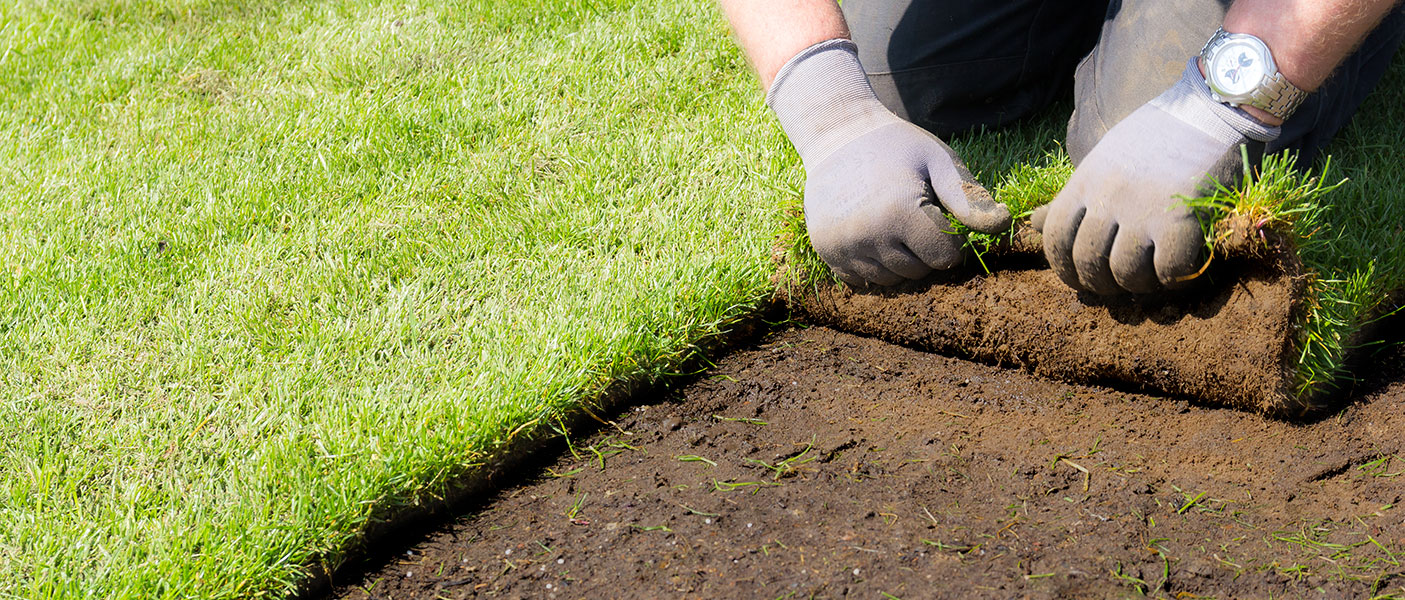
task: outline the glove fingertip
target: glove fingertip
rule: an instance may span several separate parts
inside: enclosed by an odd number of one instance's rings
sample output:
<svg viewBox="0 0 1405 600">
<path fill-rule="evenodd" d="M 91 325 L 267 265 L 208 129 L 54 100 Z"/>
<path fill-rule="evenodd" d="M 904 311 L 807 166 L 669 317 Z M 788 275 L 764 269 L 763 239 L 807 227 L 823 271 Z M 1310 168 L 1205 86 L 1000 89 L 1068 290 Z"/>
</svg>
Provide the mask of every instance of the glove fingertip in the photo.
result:
<svg viewBox="0 0 1405 600">
<path fill-rule="evenodd" d="M 1031 214 L 1030 218 L 1031 226 L 1038 232 L 1043 233 L 1045 223 L 1049 210 L 1050 205 L 1046 204 L 1039 207 Z"/>
<path fill-rule="evenodd" d="M 831 269 L 834 276 L 847 287 L 854 289 L 862 289 L 867 286 L 867 282 L 861 278 L 850 273 L 837 269 Z"/>
<path fill-rule="evenodd" d="M 1073 256 L 1073 250 L 1077 232 L 1086 210 L 1078 207 L 1071 215 L 1065 214 L 1055 215 L 1053 222 L 1047 220 L 1053 204 L 1045 206 L 1040 224 L 1049 228 L 1041 230 L 1044 253 L 1051 269 L 1062 282 L 1075 290 L 1083 290 Z"/>
<path fill-rule="evenodd" d="M 1012 218 L 1008 207 L 1003 204 L 995 202 L 990 193 L 983 187 L 973 182 L 963 181 L 961 187 L 968 209 L 965 214 L 957 214 L 957 219 L 968 227 L 983 233 L 999 233 L 1009 229 L 1012 223 Z"/>
<path fill-rule="evenodd" d="M 1003 204 L 988 212 L 978 212 L 971 215 L 965 220 L 965 224 L 978 232 L 990 234 L 997 234 L 1009 230 L 1013 221 L 1009 210 Z"/>
</svg>

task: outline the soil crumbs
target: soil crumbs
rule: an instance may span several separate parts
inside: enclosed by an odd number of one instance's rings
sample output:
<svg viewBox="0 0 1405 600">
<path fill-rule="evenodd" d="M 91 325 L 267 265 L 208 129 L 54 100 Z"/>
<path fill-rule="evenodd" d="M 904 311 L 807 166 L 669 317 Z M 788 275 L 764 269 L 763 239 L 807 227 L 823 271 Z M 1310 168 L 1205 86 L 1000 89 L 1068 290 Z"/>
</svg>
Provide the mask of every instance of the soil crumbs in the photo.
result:
<svg viewBox="0 0 1405 600">
<path fill-rule="evenodd" d="M 625 409 L 597 433 L 572 443 L 544 469 L 488 499 L 468 517 L 392 549 L 333 591 L 340 597 L 360 599 L 503 597 L 586 598 L 797 598 L 850 596 L 870 598 L 1178 598 L 1405 597 L 1405 468 L 1400 432 L 1405 429 L 1405 356 L 1394 350 L 1371 370 L 1385 374 L 1346 409 L 1313 423 L 1297 424 L 1131 392 L 1051 382 L 1019 372 L 911 350 L 822 328 L 787 330 L 730 355 L 692 384 Z"/>
</svg>

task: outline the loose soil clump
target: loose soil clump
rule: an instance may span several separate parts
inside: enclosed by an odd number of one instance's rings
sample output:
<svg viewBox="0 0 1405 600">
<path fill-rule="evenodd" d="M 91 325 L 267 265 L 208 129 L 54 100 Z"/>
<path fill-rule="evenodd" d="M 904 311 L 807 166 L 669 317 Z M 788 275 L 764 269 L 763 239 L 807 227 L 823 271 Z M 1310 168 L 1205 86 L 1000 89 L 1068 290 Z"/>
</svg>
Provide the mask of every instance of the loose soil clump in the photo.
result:
<svg viewBox="0 0 1405 600">
<path fill-rule="evenodd" d="M 487 500 L 459 521 L 394 549 L 389 562 L 369 563 L 360 576 L 339 575 L 337 596 L 358 599 L 509 597 L 578 598 L 803 598 L 812 597 L 920 598 L 1357 597 L 1404 591 L 1405 471 L 1400 432 L 1405 428 L 1405 366 L 1398 352 L 1375 371 L 1390 375 L 1339 414 L 1304 425 L 1124 391 L 1048 381 L 1025 372 L 935 355 L 823 328 L 784 331 L 724 359 L 689 386 L 634 405 L 589 437 L 573 439 L 557 458 Z"/>
</svg>

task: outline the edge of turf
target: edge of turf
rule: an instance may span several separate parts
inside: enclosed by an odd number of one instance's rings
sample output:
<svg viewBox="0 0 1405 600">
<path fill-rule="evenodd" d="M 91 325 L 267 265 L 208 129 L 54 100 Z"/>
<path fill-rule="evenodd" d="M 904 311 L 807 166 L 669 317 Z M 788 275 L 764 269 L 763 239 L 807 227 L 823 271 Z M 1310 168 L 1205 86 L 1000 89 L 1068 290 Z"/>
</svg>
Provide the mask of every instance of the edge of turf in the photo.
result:
<svg viewBox="0 0 1405 600">
<path fill-rule="evenodd" d="M 310 600 L 328 597 L 338 586 L 360 578 L 378 555 L 429 533 L 432 528 L 482 505 L 493 495 L 536 473 L 530 467 L 573 437 L 585 436 L 604 427 L 618 427 L 610 418 L 642 395 L 652 392 L 663 393 L 702 375 L 717 355 L 772 332 L 776 322 L 784 322 L 784 307 L 771 295 L 735 318 L 715 324 L 716 332 L 696 340 L 674 373 L 650 377 L 647 373 L 613 380 L 597 393 L 580 400 L 575 406 L 556 416 L 553 422 L 526 427 L 511 434 L 476 468 L 443 484 L 443 490 L 413 498 L 410 503 L 389 505 L 372 513 L 348 545 L 305 564 L 304 578 L 287 597 L 293 600 Z"/>
</svg>

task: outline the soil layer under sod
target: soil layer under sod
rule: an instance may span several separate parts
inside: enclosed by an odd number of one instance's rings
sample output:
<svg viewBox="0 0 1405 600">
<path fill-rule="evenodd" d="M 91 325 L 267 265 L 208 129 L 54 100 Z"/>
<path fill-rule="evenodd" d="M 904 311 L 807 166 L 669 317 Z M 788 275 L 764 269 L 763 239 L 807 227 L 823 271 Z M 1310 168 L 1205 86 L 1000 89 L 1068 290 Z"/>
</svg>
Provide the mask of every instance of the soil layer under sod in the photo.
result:
<svg viewBox="0 0 1405 600">
<path fill-rule="evenodd" d="M 1107 297 L 1077 291 L 1062 283 L 1035 253 L 1001 257 L 1011 263 L 990 274 L 969 276 L 953 281 L 917 282 L 894 288 L 857 291 L 831 281 L 790 287 L 786 301 L 808 321 L 905 345 L 1002 365 L 1019 367 L 1050 378 L 1079 383 L 1126 382 L 1177 395 L 1275 415 L 1296 417 L 1329 407 L 1324 388 L 1301 397 L 1295 388 L 1298 328 L 1306 280 L 1286 255 L 1228 260 L 1192 284 L 1192 293 Z"/>
<path fill-rule="evenodd" d="M 1026 373 L 912 350 L 823 328 L 782 331 L 727 356 L 708 374 L 680 390 L 638 400 L 593 435 L 575 440 L 540 473 L 526 473 L 458 521 L 382 552 L 359 573 L 334 580 L 336 596 L 361 599 L 504 597 L 613 598 L 776 598 L 839 597 L 956 598 L 1287 597 L 1367 597 L 1405 587 L 1405 458 L 1400 457 L 1405 419 L 1405 358 L 1396 350 L 1370 369 L 1378 379 L 1357 389 L 1355 403 L 1306 425 L 1107 388 L 1051 382 Z"/>
</svg>

